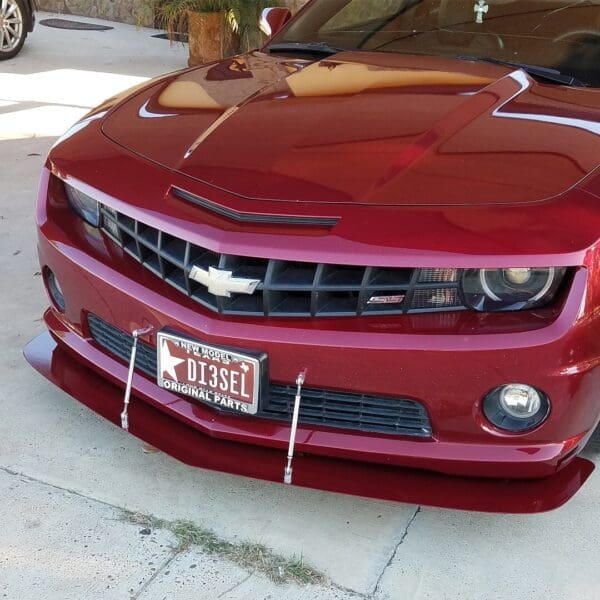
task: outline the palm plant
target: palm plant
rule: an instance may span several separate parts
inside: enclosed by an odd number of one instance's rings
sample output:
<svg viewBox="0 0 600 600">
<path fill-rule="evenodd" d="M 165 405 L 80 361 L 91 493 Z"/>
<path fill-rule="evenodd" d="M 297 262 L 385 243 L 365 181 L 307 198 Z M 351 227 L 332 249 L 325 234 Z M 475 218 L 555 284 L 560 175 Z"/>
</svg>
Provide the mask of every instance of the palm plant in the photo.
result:
<svg viewBox="0 0 600 600">
<path fill-rule="evenodd" d="M 171 40 L 175 39 L 178 34 L 185 32 L 187 28 L 188 12 L 198 12 L 202 13 L 221 12 L 230 12 L 230 6 L 231 2 L 228 0 L 153 0 L 155 8 L 158 24 L 164 28 Z"/>
<path fill-rule="evenodd" d="M 222 12 L 227 13 L 228 21 L 232 31 L 239 41 L 239 50 L 244 51 L 260 45 L 261 38 L 258 26 L 258 21 L 263 8 L 279 5 L 278 0 L 156 0 L 155 4 L 158 21 L 168 34 L 170 39 L 175 39 L 178 34 L 187 30 L 188 12 L 211 13 Z"/>
</svg>

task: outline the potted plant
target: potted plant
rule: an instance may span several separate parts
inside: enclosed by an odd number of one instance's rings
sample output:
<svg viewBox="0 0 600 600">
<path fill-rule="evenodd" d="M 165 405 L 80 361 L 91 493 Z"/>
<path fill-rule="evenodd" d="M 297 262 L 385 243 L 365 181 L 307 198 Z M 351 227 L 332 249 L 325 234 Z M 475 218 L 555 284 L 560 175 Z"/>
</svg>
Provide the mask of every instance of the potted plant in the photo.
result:
<svg viewBox="0 0 600 600">
<path fill-rule="evenodd" d="M 241 51 L 245 51 L 259 45 L 261 41 L 258 25 L 259 17 L 263 8 L 277 5 L 278 1 L 270 0 L 158 0 L 157 5 L 158 22 L 163 26 L 171 40 L 177 39 L 179 35 L 187 30 L 189 41 L 189 65 L 194 66 L 218 60 Z"/>
</svg>

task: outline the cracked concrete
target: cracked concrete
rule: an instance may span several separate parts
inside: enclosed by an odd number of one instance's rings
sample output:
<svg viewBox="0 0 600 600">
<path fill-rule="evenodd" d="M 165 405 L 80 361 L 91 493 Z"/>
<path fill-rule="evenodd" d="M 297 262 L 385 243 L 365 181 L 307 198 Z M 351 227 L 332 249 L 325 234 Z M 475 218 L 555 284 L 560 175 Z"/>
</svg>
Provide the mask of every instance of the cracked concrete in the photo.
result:
<svg viewBox="0 0 600 600">
<path fill-rule="evenodd" d="M 146 582 L 144 582 L 138 590 L 131 594 L 131 600 L 137 600 L 152 589 L 152 585 L 156 578 L 162 574 L 169 571 L 167 569 L 175 559 L 177 555 L 174 551 L 170 556 L 166 558 L 156 571 L 152 574 Z"/>
<path fill-rule="evenodd" d="M 113 427 L 40 378 L 22 361 L 21 348 L 43 329 L 39 318 L 46 304 L 37 263 L 33 225 L 35 188 L 44 157 L 58 134 L 86 110 L 122 86 L 185 65 L 185 49 L 149 38 L 149 31 L 116 24 L 114 32 L 75 32 L 38 28 L 19 58 L 0 64 L 0 250 L 3 284 L 0 288 L 0 303 L 5 319 L 0 332 L 0 518 L 3 536 L 0 546 L 0 593 L 11 600 L 125 598 L 184 600 L 191 598 L 339 600 L 355 597 L 396 600 L 434 598 L 559 600 L 597 598 L 600 576 L 596 566 L 600 480 L 596 473 L 568 506 L 548 515 L 518 517 L 439 511 L 280 486 L 186 467 L 165 455 L 142 453 L 140 441 Z M 195 549 L 181 555 L 172 554 L 170 533 L 157 531 L 143 537 L 135 526 L 118 521 L 120 507 L 170 520 L 189 519 L 231 541 L 248 540 L 266 545 L 284 556 L 300 556 L 329 575 L 337 587 L 321 588 L 278 587 L 263 578 Z M 589 449 L 590 458 L 598 460 L 599 444 Z"/>
<path fill-rule="evenodd" d="M 467 600 L 510 600 L 515 598 L 565 600 L 595 600 L 599 597 L 600 577 L 598 570 L 598 533 L 600 529 L 600 515 L 597 509 L 600 493 L 597 474 L 592 485 L 582 491 L 564 507 L 553 512 L 532 516 L 473 514 L 424 508 L 414 524 L 392 563 L 383 576 L 377 600 L 394 600 L 408 598 L 447 600 L 459 598 Z"/>
<path fill-rule="evenodd" d="M 374 597 L 378 596 L 380 592 L 382 581 L 387 571 L 394 562 L 401 546 L 404 542 L 408 534 L 410 529 L 418 515 L 422 511 L 421 507 L 417 507 L 413 515 L 407 525 L 403 533 L 393 551 L 387 563 L 380 573 L 375 586 L 371 595 Z"/>
</svg>

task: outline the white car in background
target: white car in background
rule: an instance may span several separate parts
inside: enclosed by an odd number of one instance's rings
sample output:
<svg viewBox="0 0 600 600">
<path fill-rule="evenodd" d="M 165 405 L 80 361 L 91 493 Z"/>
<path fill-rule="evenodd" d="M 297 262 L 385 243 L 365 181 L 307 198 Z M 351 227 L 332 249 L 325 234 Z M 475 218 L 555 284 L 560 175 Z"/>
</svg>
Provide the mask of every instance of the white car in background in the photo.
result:
<svg viewBox="0 0 600 600">
<path fill-rule="evenodd" d="M 35 23 L 35 0 L 0 0 L 0 60 L 6 60 L 15 57 L 21 50 L 24 44 L 28 34 L 32 31 Z"/>
</svg>

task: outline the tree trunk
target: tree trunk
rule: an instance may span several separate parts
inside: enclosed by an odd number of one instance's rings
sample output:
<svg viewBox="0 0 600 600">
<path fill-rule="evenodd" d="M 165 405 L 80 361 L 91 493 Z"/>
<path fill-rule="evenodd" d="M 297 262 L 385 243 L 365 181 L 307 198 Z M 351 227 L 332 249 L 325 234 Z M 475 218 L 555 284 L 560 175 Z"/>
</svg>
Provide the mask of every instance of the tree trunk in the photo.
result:
<svg viewBox="0 0 600 600">
<path fill-rule="evenodd" d="M 189 25 L 189 66 L 196 66 L 224 58 L 228 54 L 231 41 L 231 29 L 228 23 L 226 12 L 203 13 L 191 11 L 188 13 Z"/>
</svg>

